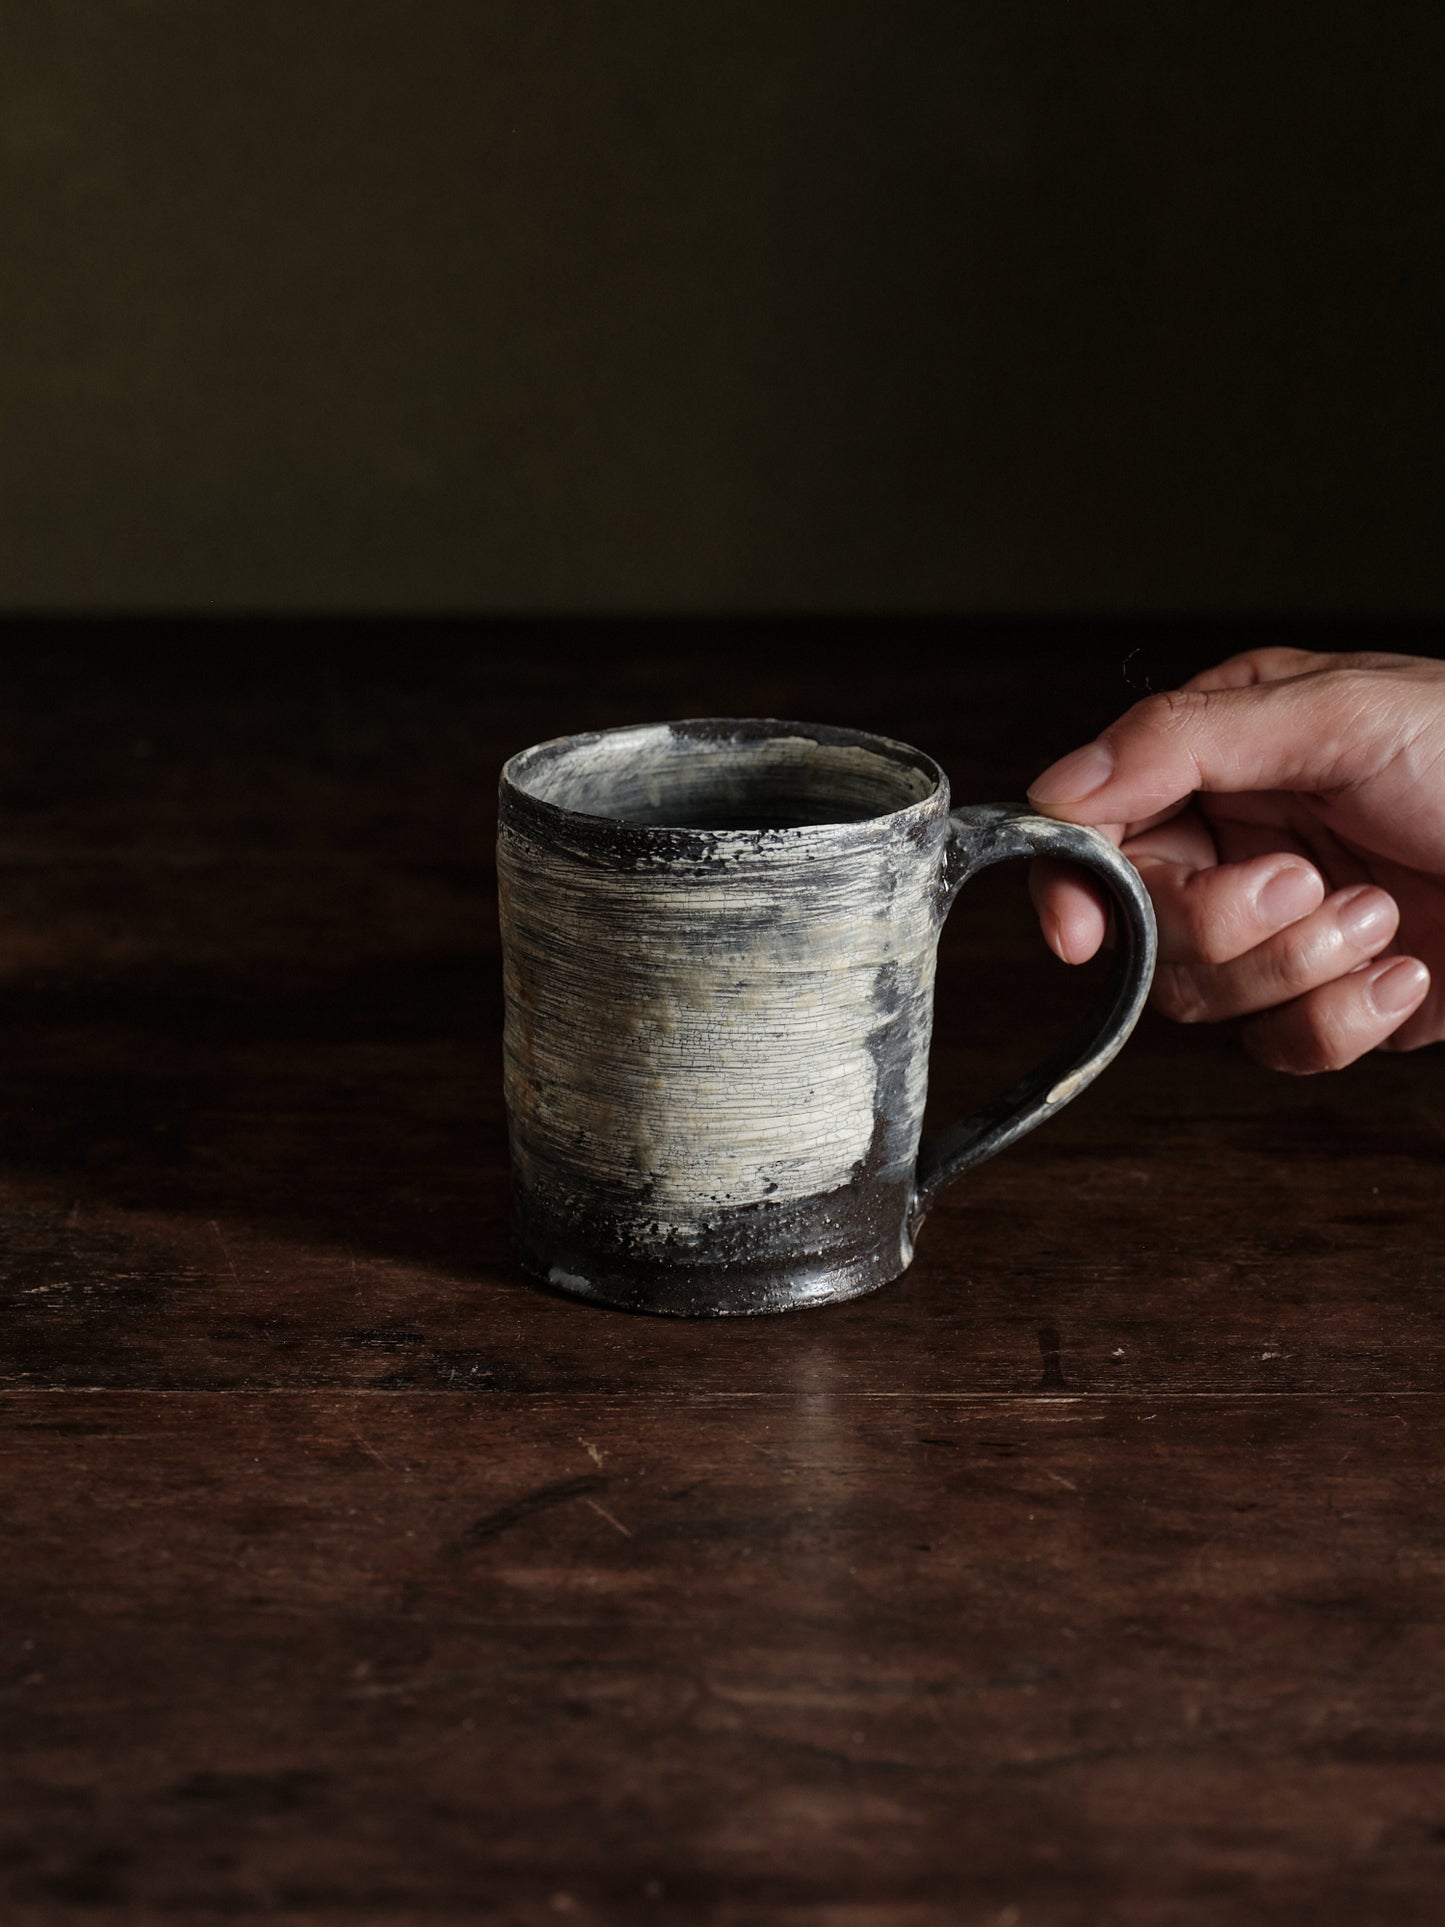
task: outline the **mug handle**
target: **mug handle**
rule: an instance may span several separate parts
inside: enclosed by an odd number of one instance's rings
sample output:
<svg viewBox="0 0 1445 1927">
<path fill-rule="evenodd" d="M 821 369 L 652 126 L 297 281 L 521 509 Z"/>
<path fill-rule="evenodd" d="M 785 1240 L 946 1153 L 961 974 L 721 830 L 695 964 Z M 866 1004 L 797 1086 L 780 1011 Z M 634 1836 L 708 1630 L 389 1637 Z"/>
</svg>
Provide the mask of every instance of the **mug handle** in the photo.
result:
<svg viewBox="0 0 1445 1927">
<path fill-rule="evenodd" d="M 1133 1029 L 1146 1001 L 1155 968 L 1157 936 L 1152 904 L 1135 868 L 1100 831 L 1039 816 L 1020 804 L 967 806 L 951 811 L 945 857 L 940 921 L 946 916 L 964 883 L 984 868 L 1007 860 L 1051 857 L 1084 865 L 1105 884 L 1116 910 L 1115 966 L 1100 1002 L 1080 1029 L 1033 1071 L 989 1104 L 924 1141 L 919 1152 L 910 1225 L 915 1230 L 944 1185 L 997 1153 L 1053 1115 L 1090 1084 L 1113 1059 Z"/>
</svg>

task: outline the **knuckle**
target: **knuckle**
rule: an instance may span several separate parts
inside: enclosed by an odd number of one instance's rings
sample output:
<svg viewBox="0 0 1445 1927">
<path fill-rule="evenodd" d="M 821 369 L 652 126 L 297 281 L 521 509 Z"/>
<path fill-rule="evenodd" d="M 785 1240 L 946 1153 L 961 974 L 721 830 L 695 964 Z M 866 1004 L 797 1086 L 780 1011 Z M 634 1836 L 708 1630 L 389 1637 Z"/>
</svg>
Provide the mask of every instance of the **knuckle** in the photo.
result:
<svg viewBox="0 0 1445 1927">
<path fill-rule="evenodd" d="M 1241 1028 L 1241 1038 L 1245 1052 L 1254 1061 L 1267 1070 L 1282 1074 L 1307 1075 L 1310 1067 L 1303 1066 L 1281 1048 L 1279 1042 L 1267 1028 L 1256 1028 L 1247 1024 Z"/>
<path fill-rule="evenodd" d="M 1307 1052 L 1312 1068 L 1319 1072 L 1343 1069 L 1359 1055 L 1365 1046 L 1357 1037 L 1348 1022 L 1310 1012 L 1306 1026 L 1306 1040 Z"/>
<path fill-rule="evenodd" d="M 1175 689 L 1156 693 L 1143 699 L 1107 734 L 1127 745 L 1126 752 L 1151 765 L 1160 760 L 1184 777 L 1187 790 L 1199 787 L 1202 780 L 1201 763 L 1208 733 L 1206 720 L 1218 700 L 1216 693 L 1202 690 Z"/>
<path fill-rule="evenodd" d="M 1153 693 L 1138 703 L 1132 713 L 1141 726 L 1155 733 L 1175 736 L 1188 733 L 1196 727 L 1210 705 L 1210 692 L 1181 689 Z"/>
<path fill-rule="evenodd" d="M 1204 1021 L 1209 1017 L 1209 1006 L 1196 974 L 1190 966 L 1162 962 L 1157 968 L 1151 998 L 1156 1008 L 1173 1021 L 1188 1024 Z"/>
<path fill-rule="evenodd" d="M 1412 756 L 1431 735 L 1431 718 L 1416 704 L 1401 700 L 1400 682 L 1361 656 L 1330 664 L 1312 681 L 1323 697 L 1314 712 L 1314 728 L 1324 739 L 1317 747 L 1323 772 L 1312 795 L 1326 804 L 1335 803 L 1365 782 L 1377 779 L 1394 761 Z M 1331 745 L 1326 755 L 1322 743 Z"/>
<path fill-rule="evenodd" d="M 1296 1021 L 1299 1060 L 1311 1071 L 1324 1072 L 1343 1069 L 1363 1053 L 1374 1039 L 1361 1024 L 1361 1011 L 1357 999 L 1328 991 L 1317 997 L 1304 999 L 1298 1007 Z"/>
<path fill-rule="evenodd" d="M 1320 671 L 1320 680 L 1329 691 L 1341 715 L 1352 718 L 1366 715 L 1390 695 L 1389 686 L 1381 676 L 1377 667 L 1368 665 L 1361 659 L 1356 658 Z"/>
<path fill-rule="evenodd" d="M 1253 669 L 1259 682 L 1281 680 L 1306 672 L 1319 661 L 1314 652 L 1282 645 L 1264 645 L 1243 653 L 1238 659 Z"/>
<path fill-rule="evenodd" d="M 1313 1076 L 1343 1067 L 1349 1057 L 1339 1055 L 1338 1044 L 1319 1013 L 1305 1007 L 1288 1010 L 1276 1008 L 1244 1023 L 1241 1036 L 1248 1055 L 1269 1070 L 1295 1076 Z"/>
<path fill-rule="evenodd" d="M 1379 678 L 1374 669 L 1358 657 L 1334 666 L 1324 674 L 1341 690 L 1356 696 L 1362 696 L 1379 688 Z"/>
<path fill-rule="evenodd" d="M 1324 674 L 1364 675 L 1372 678 L 1378 671 L 1396 665 L 1402 658 L 1384 652 L 1367 650 L 1343 651 L 1330 658 Z"/>
<path fill-rule="evenodd" d="M 1275 939 L 1274 977 L 1281 994 L 1286 997 L 1299 995 L 1312 988 L 1319 982 L 1321 962 L 1319 932 L 1302 927 L 1285 931 Z"/>
<path fill-rule="evenodd" d="M 1301 1077 L 1315 1075 L 1329 1069 L 1327 1065 L 1314 1061 L 1295 1044 L 1287 1048 L 1267 1032 L 1257 1035 L 1245 1031 L 1244 1043 L 1247 1054 L 1264 1068 L 1277 1073 Z"/>
<path fill-rule="evenodd" d="M 1240 948 L 1236 940 L 1237 919 L 1230 908 L 1211 901 L 1207 893 L 1199 893 L 1189 899 L 1185 926 L 1188 941 L 1195 956 L 1200 962 L 1213 966 L 1223 965 L 1233 960 Z"/>
</svg>

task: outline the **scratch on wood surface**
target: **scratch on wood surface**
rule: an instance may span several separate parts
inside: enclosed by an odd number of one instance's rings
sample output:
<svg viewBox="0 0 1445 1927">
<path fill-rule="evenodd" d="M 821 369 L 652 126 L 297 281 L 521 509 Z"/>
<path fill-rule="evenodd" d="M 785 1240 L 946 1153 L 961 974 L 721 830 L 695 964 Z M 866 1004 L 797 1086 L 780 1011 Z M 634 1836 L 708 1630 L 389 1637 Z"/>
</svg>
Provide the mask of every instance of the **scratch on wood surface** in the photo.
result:
<svg viewBox="0 0 1445 1927">
<path fill-rule="evenodd" d="M 210 1225 L 233 1281 L 239 1289 L 240 1281 L 234 1263 L 217 1221 L 212 1220 Z"/>
<path fill-rule="evenodd" d="M 595 1500 L 589 1497 L 584 1499 L 583 1503 L 616 1529 L 621 1535 L 630 1539 L 634 1536 L 630 1530 L 608 1510 Z"/>
<path fill-rule="evenodd" d="M 386 1470 L 395 1474 L 405 1469 L 395 1465 L 380 1453 L 354 1424 L 348 1427 L 356 1442 Z"/>
<path fill-rule="evenodd" d="M 476 1521 L 461 1534 L 453 1549 L 459 1551 L 469 1550 L 501 1535 L 515 1525 L 539 1513 L 605 1488 L 606 1481 L 595 1475 L 586 1475 L 537 1488 Z"/>
<path fill-rule="evenodd" d="M 1206 1556 L 1212 1547 L 1216 1545 L 1223 1535 L 1219 1533 L 1213 1533 L 1204 1539 L 1194 1550 L 1191 1561 L 1191 1567 L 1194 1574 L 1194 1584 L 1201 1584 L 1207 1564 Z"/>
<path fill-rule="evenodd" d="M 579 1436 L 577 1442 L 582 1445 L 597 1466 L 601 1468 L 604 1462 L 604 1454 L 591 1442 Z"/>
</svg>

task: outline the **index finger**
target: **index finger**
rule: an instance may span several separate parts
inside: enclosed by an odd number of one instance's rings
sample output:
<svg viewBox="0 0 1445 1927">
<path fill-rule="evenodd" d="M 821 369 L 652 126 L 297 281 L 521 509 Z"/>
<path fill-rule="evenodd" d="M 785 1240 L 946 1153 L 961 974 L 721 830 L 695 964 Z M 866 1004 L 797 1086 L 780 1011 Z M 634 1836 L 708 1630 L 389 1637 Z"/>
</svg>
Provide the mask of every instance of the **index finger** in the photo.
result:
<svg viewBox="0 0 1445 1927">
<path fill-rule="evenodd" d="M 1319 652 L 1280 646 L 1263 646 L 1239 653 L 1196 674 L 1181 685 L 1184 690 L 1193 692 L 1252 687 L 1261 683 L 1281 681 L 1328 666 L 1333 659 Z"/>
<path fill-rule="evenodd" d="M 1283 681 L 1325 669 L 1341 670 L 1410 665 L 1414 659 L 1396 652 L 1376 651 L 1325 652 L 1281 646 L 1262 646 L 1236 654 L 1190 678 L 1180 686 L 1190 692 L 1252 687 L 1262 683 Z"/>
<path fill-rule="evenodd" d="M 1211 690 L 1175 690 L 1140 701 L 1096 740 L 1045 771 L 1028 792 L 1035 808 L 1058 819 L 1096 824 L 1135 823 L 1174 808 L 1192 793 L 1276 790 L 1324 792 L 1363 780 L 1389 760 L 1421 722 L 1402 687 L 1368 672 L 1331 668 L 1275 681 Z"/>
</svg>

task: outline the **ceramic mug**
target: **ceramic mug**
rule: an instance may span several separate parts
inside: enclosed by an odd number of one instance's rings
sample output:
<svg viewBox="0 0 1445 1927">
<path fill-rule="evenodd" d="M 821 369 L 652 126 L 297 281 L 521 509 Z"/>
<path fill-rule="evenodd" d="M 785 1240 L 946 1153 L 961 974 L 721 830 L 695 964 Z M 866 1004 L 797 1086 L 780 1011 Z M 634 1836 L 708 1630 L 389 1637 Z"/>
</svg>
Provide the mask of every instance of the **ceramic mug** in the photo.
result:
<svg viewBox="0 0 1445 1927">
<path fill-rule="evenodd" d="M 854 730 L 771 720 L 712 719 L 606 730 L 548 741 L 513 756 L 501 773 L 498 860 L 506 1001 L 504 1064 L 519 1258 L 532 1275 L 582 1297 L 650 1312 L 699 1315 L 759 1313 L 846 1299 L 897 1278 L 911 1262 L 915 1233 L 942 1186 L 1052 1116 L 1101 1072 L 1131 1032 L 1148 993 L 1157 948 L 1151 905 L 1135 870 L 1103 835 L 1006 804 L 950 808 L 949 783 L 932 758 L 904 744 Z M 921 1145 L 938 933 L 962 885 L 982 867 L 1040 855 L 1086 865 L 1112 896 L 1117 934 L 1112 982 L 1084 1029 L 999 1099 Z"/>
</svg>

